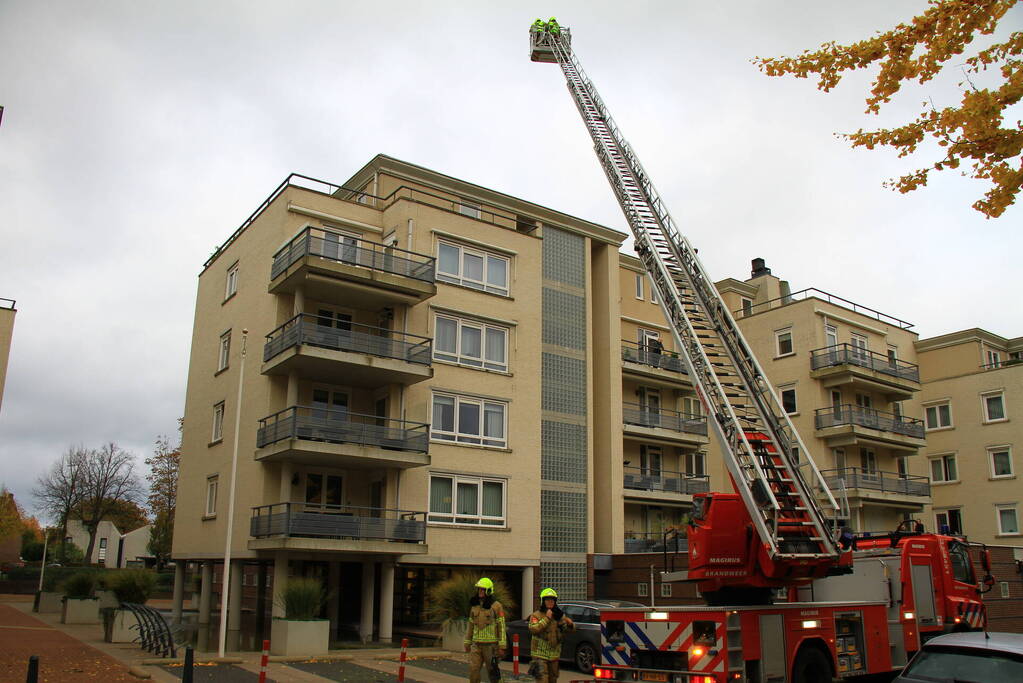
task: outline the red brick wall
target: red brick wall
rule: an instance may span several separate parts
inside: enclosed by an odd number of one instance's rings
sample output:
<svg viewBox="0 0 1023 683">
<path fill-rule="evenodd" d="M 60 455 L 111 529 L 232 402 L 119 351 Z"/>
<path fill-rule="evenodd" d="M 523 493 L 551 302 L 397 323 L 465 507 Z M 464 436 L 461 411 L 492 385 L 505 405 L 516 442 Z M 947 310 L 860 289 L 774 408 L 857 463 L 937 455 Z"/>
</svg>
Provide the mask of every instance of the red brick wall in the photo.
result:
<svg viewBox="0 0 1023 683">
<path fill-rule="evenodd" d="M 991 557 L 991 572 L 996 584 L 984 597 L 988 615 L 988 629 L 992 631 L 1023 633 L 1023 576 L 1020 572 L 1021 565 L 1015 560 L 1014 551 L 1023 551 L 1023 549 L 1004 546 L 989 546 Z M 1003 583 L 1008 585 L 1008 598 L 1002 597 Z M 979 561 L 975 560 L 978 572 L 982 571 Z"/>
<path fill-rule="evenodd" d="M 595 594 L 595 573 L 592 556 L 588 556 L 588 573 L 589 577 L 588 594 L 592 599 L 606 598 L 650 604 L 650 596 L 639 596 L 639 584 L 643 583 L 649 593 L 651 564 L 654 568 L 654 604 L 662 606 L 704 604 L 702 599 L 697 596 L 695 584 L 684 582 L 670 582 L 671 597 L 662 597 L 660 573 L 665 570 L 663 553 L 637 553 L 611 555 L 612 567 L 606 593 L 598 598 Z M 688 555 L 680 552 L 675 559 L 674 570 L 683 570 L 688 568 Z"/>
</svg>

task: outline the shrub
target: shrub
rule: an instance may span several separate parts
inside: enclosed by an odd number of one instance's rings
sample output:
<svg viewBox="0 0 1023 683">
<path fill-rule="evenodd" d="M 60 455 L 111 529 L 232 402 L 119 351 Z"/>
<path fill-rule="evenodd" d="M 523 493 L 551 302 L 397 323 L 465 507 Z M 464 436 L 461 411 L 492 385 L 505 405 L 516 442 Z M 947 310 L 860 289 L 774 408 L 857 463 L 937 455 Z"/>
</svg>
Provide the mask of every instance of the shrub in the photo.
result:
<svg viewBox="0 0 1023 683">
<path fill-rule="evenodd" d="M 96 576 L 95 572 L 89 571 L 79 571 L 65 578 L 62 586 L 65 597 L 71 599 L 87 599 L 93 597 L 96 581 Z"/>
<path fill-rule="evenodd" d="M 470 608 L 470 602 L 477 593 L 475 585 L 479 578 L 477 573 L 459 572 L 429 588 L 429 605 L 426 610 L 428 618 L 446 625 L 452 622 L 467 621 Z M 502 580 L 491 577 L 494 583 L 494 597 L 503 607 L 506 615 L 514 612 L 516 605 L 506 584 Z"/>
<path fill-rule="evenodd" d="M 294 578 L 289 580 L 279 593 L 278 598 L 285 611 L 285 619 L 292 620 L 317 620 L 327 600 L 327 594 L 319 580 L 311 578 Z"/>
<path fill-rule="evenodd" d="M 142 569 L 128 569 L 107 575 L 107 585 L 114 593 L 120 603 L 131 603 L 144 604 L 152 594 L 156 586 L 156 577 L 153 572 Z"/>
</svg>

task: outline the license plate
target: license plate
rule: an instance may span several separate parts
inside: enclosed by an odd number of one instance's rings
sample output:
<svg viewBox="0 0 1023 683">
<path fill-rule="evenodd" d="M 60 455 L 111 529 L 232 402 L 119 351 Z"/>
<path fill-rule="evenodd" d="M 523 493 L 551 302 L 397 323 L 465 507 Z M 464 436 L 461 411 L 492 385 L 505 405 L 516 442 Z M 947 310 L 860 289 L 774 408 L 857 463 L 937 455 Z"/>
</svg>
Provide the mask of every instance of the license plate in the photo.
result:
<svg viewBox="0 0 1023 683">
<path fill-rule="evenodd" d="M 668 679 L 668 674 L 664 673 L 654 673 L 640 672 L 640 680 L 645 681 L 652 681 L 656 682 L 667 683 Z"/>
</svg>

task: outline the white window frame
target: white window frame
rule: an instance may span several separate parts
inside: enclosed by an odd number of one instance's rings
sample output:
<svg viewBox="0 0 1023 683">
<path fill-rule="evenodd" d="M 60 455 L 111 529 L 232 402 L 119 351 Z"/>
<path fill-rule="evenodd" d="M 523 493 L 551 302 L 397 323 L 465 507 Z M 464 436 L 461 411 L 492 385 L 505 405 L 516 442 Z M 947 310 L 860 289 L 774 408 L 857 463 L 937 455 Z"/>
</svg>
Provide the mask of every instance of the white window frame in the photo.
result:
<svg viewBox="0 0 1023 683">
<path fill-rule="evenodd" d="M 869 351 L 868 338 L 864 335 L 855 333 L 851 333 L 850 343 L 852 350 L 852 356 L 861 360 L 866 360 Z"/>
<path fill-rule="evenodd" d="M 692 451 L 684 453 L 684 473 L 690 476 L 707 476 L 706 459 L 706 453 L 702 451 Z"/>
<path fill-rule="evenodd" d="M 657 290 L 653 281 L 653 278 L 648 276 L 649 278 L 649 282 L 650 298 L 649 296 L 650 303 L 654 304 L 658 304 L 657 295 Z"/>
<path fill-rule="evenodd" d="M 508 481 L 502 478 L 469 476 L 445 473 L 431 473 L 429 479 L 428 508 L 432 508 L 432 492 L 434 479 L 447 479 L 451 481 L 451 505 L 447 512 L 437 512 L 430 509 L 427 513 L 427 519 L 430 524 L 447 525 L 473 525 L 482 528 L 505 528 L 507 524 L 508 496 Z M 499 517 L 483 515 L 483 488 L 484 484 L 496 484 L 501 487 L 502 505 L 502 512 Z M 475 514 L 459 514 L 456 508 L 458 499 L 458 484 L 477 486 L 477 510 Z"/>
<path fill-rule="evenodd" d="M 981 394 L 982 409 L 983 419 L 984 423 L 996 423 L 1008 421 L 1005 398 L 1005 393 L 1002 389 L 996 391 L 986 392 Z M 995 418 L 990 417 L 988 400 L 994 398 L 1000 398 L 1002 416 Z"/>
<path fill-rule="evenodd" d="M 938 533 L 942 533 L 942 526 L 948 526 L 950 534 L 962 534 L 965 530 L 963 520 L 963 511 L 961 507 L 954 507 L 952 508 L 934 509 L 935 529 Z M 950 523 L 949 515 L 954 512 L 958 516 L 959 522 L 959 529 L 954 529 Z M 945 519 L 944 525 L 941 520 L 942 515 Z"/>
<path fill-rule="evenodd" d="M 235 261 L 227 270 L 225 288 L 225 301 L 231 297 L 237 292 L 238 288 L 239 262 Z"/>
<path fill-rule="evenodd" d="M 216 515 L 219 481 L 219 475 L 207 476 L 206 500 L 204 517 L 215 517 Z"/>
<path fill-rule="evenodd" d="M 649 584 L 646 582 L 637 582 L 637 595 L 640 597 L 649 597 Z"/>
<path fill-rule="evenodd" d="M 231 329 L 220 335 L 217 372 L 221 372 L 229 367 L 231 338 Z"/>
<path fill-rule="evenodd" d="M 434 317 L 434 333 L 433 358 L 439 361 L 453 363 L 472 368 L 507 372 L 509 367 L 508 359 L 510 336 L 509 328 L 475 320 L 462 318 L 448 314 L 436 313 Z M 445 350 L 439 350 L 437 344 L 437 331 L 439 327 L 440 321 L 453 322 L 455 326 L 455 350 L 453 354 Z M 477 358 L 464 354 L 462 347 L 462 328 L 471 328 L 479 331 L 481 340 L 481 356 Z M 502 333 L 504 337 L 503 357 L 500 361 L 488 358 L 488 333 L 494 331 Z"/>
<path fill-rule="evenodd" d="M 925 431 L 934 431 L 944 429 L 950 429 L 954 427 L 954 422 L 950 400 L 943 400 L 930 403 L 924 406 L 924 415 Z M 947 406 L 948 410 L 948 424 L 941 424 L 941 406 Z M 932 426 L 930 415 L 931 408 L 934 410 L 935 420 L 935 424 Z"/>
<path fill-rule="evenodd" d="M 635 273 L 635 298 L 638 300 L 644 300 L 644 275 L 641 273 Z"/>
<path fill-rule="evenodd" d="M 1017 536 L 1021 535 L 1017 505 L 1016 503 L 1010 503 L 1008 504 L 995 504 L 995 511 L 996 521 L 999 536 Z M 1011 511 L 1015 522 L 1015 530 L 1011 531 L 1006 531 L 1002 522 L 1002 512 Z"/>
<path fill-rule="evenodd" d="M 442 282 L 460 285 L 474 289 L 504 296 L 510 296 L 511 264 L 511 258 L 507 256 L 483 249 L 464 245 L 453 241 L 445 240 L 438 240 L 436 270 L 436 279 Z M 451 273 L 440 270 L 441 264 L 440 251 L 442 247 L 446 247 L 458 250 L 458 273 Z M 481 258 L 483 262 L 483 271 L 481 280 L 470 279 L 464 276 L 464 259 L 466 254 Z M 505 282 L 503 286 L 489 283 L 488 278 L 492 261 L 502 261 L 505 265 Z"/>
<path fill-rule="evenodd" d="M 996 351 L 989 349 L 986 350 L 987 368 L 997 368 L 1001 366 L 1001 355 L 999 351 Z"/>
<path fill-rule="evenodd" d="M 482 204 L 474 202 L 464 199 L 460 199 L 458 203 L 458 213 L 465 216 L 476 219 L 480 219 L 482 214 Z"/>
<path fill-rule="evenodd" d="M 928 472 L 933 484 L 938 484 L 959 482 L 957 455 L 956 453 L 943 453 L 930 456 L 928 456 Z M 940 461 L 941 474 L 943 478 L 937 480 L 934 476 L 934 463 Z M 948 463 L 951 461 L 955 476 L 950 478 Z"/>
<path fill-rule="evenodd" d="M 215 443 L 223 440 L 223 431 L 225 411 L 225 401 L 221 401 L 213 405 L 213 420 L 211 437 L 211 442 Z"/>
<path fill-rule="evenodd" d="M 829 348 L 836 347 L 838 346 L 838 331 L 837 326 L 826 324 L 825 327 L 825 346 Z"/>
<path fill-rule="evenodd" d="M 1010 598 L 1010 587 L 1009 582 L 1005 581 L 999 582 L 1000 592 L 1000 598 Z"/>
<path fill-rule="evenodd" d="M 1012 449 L 1008 444 L 1003 446 L 991 446 L 986 449 L 991 470 L 991 479 L 1009 479 L 1015 477 L 1015 473 L 1012 458 Z M 995 464 L 995 455 L 1003 453 L 1007 454 L 1009 472 L 1004 474 L 997 474 Z"/>
<path fill-rule="evenodd" d="M 775 358 L 785 357 L 795 355 L 794 343 L 794 339 L 792 335 L 792 327 L 778 330 L 775 331 L 776 354 Z M 787 335 L 788 339 L 789 351 L 783 351 L 782 346 L 782 337 Z"/>
<path fill-rule="evenodd" d="M 453 431 L 438 430 L 435 423 L 430 426 L 430 440 L 440 443 L 455 443 L 466 444 L 482 448 L 499 448 L 504 449 L 508 447 L 508 402 L 474 397 L 445 392 L 433 392 L 431 402 L 431 419 L 434 413 L 437 398 L 453 399 Z M 474 434 L 459 431 L 459 424 L 460 406 L 469 404 L 479 406 L 479 417 L 480 433 Z M 486 422 L 485 417 L 487 407 L 499 407 L 502 412 L 502 438 L 484 435 Z"/>
<path fill-rule="evenodd" d="M 672 584 L 667 582 L 660 582 L 660 597 L 665 598 L 672 598 Z"/>
</svg>

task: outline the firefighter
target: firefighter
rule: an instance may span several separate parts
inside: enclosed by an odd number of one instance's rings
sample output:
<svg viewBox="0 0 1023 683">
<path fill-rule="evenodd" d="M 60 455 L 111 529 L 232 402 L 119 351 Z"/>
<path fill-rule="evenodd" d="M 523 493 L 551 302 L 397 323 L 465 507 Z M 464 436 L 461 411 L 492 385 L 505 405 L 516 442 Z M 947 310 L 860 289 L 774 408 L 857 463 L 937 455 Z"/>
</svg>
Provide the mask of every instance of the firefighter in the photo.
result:
<svg viewBox="0 0 1023 683">
<path fill-rule="evenodd" d="M 532 660 L 530 671 L 539 683 L 556 683 L 559 675 L 559 662 L 564 632 L 575 631 L 575 624 L 557 605 L 557 592 L 552 588 L 546 588 L 540 593 L 541 603 L 539 609 L 530 615 L 528 628 L 532 636 L 530 650 Z"/>
<path fill-rule="evenodd" d="M 469 679 L 471 683 L 481 683 L 481 669 L 486 665 L 492 683 L 497 683 L 500 679 L 499 661 L 504 655 L 506 647 L 505 616 L 502 605 L 494 599 L 494 585 L 491 579 L 482 576 L 476 583 L 476 595 L 472 598 L 467 630 L 464 641 L 465 651 L 469 654 Z M 496 669 L 497 677 L 493 676 Z"/>
<path fill-rule="evenodd" d="M 546 26 L 547 30 L 551 35 L 555 36 L 560 35 L 560 27 L 555 17 L 550 17 L 550 18 Z"/>
<path fill-rule="evenodd" d="M 538 34 L 542 34 L 544 32 L 546 25 L 541 18 L 537 18 L 532 25 L 532 29 Z"/>
</svg>

